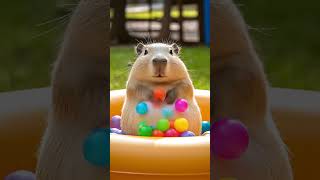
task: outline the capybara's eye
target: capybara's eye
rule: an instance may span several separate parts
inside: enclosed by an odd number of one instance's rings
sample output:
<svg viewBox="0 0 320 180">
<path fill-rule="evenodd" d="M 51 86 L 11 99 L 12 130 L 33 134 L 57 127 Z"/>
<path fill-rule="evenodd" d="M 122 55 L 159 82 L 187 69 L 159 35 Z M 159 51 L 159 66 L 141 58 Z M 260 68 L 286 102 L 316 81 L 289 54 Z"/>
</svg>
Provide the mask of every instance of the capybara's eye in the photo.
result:
<svg viewBox="0 0 320 180">
<path fill-rule="evenodd" d="M 172 56 L 173 54 L 173 50 L 170 50 L 169 54 L 170 53 Z"/>
<path fill-rule="evenodd" d="M 146 49 L 144 52 L 144 55 L 147 55 L 148 53 L 148 51 Z"/>
</svg>

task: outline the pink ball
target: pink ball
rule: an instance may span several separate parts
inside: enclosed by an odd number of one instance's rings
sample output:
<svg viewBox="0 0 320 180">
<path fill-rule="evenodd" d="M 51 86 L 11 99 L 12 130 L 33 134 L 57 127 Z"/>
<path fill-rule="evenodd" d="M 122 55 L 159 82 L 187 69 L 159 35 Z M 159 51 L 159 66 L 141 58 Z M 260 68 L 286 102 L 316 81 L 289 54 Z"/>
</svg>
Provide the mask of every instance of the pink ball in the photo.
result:
<svg viewBox="0 0 320 180">
<path fill-rule="evenodd" d="M 188 108 L 188 104 L 187 100 L 183 99 L 178 99 L 175 103 L 175 107 L 176 111 L 181 112 L 185 112 Z"/>
<path fill-rule="evenodd" d="M 215 154 L 219 156 L 220 158 L 229 159 L 233 159 L 238 158 L 247 150 L 249 143 L 249 137 L 247 129 L 240 121 L 224 119 L 213 123 L 212 131 L 214 139 L 214 141 L 212 137 L 211 147 L 212 146 L 211 148 Z"/>
<path fill-rule="evenodd" d="M 180 134 L 174 129 L 170 129 L 165 132 L 165 137 L 178 137 Z"/>
</svg>

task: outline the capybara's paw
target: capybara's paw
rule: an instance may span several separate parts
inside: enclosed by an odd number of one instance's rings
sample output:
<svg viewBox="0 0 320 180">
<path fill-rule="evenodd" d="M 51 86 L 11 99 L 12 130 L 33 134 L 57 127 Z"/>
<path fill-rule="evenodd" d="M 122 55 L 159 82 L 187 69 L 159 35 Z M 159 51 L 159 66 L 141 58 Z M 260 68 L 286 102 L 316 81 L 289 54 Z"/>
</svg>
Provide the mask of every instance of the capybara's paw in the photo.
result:
<svg viewBox="0 0 320 180">
<path fill-rule="evenodd" d="M 138 85 L 136 91 L 137 93 L 137 97 L 142 101 L 151 101 L 153 98 L 153 91 L 149 88 L 145 86 L 142 85 Z"/>
<path fill-rule="evenodd" d="M 173 104 L 177 97 L 177 92 L 175 88 L 172 89 L 167 92 L 167 94 L 165 100 L 167 104 Z"/>
</svg>

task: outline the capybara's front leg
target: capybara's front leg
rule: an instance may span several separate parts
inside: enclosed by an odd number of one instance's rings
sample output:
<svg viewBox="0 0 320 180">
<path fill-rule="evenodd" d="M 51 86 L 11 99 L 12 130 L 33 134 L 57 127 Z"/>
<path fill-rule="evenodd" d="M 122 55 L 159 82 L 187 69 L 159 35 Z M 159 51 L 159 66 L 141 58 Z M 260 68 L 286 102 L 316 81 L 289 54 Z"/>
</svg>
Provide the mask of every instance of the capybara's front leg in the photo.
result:
<svg viewBox="0 0 320 180">
<path fill-rule="evenodd" d="M 194 96 L 194 88 L 192 83 L 191 80 L 183 80 L 185 81 L 178 82 L 174 88 L 171 91 L 173 98 L 170 100 L 174 99 L 176 100 L 182 98 L 182 99 L 186 99 L 188 102 L 188 108 L 185 112 L 181 113 L 178 113 L 177 117 L 181 116 L 187 119 L 189 123 L 189 131 L 193 131 L 196 135 L 200 135 L 201 134 L 202 124 L 202 118 L 199 106 L 198 105 Z M 171 99 L 170 95 L 169 96 Z"/>
<path fill-rule="evenodd" d="M 138 103 L 144 101 L 151 101 L 153 97 L 153 91 L 146 85 L 139 83 L 130 83 L 133 85 L 127 87 L 127 93 L 124 105 L 123 104 L 122 115 L 121 128 L 124 134 L 131 135 L 137 135 L 138 124 L 141 120 L 141 119 L 140 115 L 136 113 L 136 109 L 135 108 Z"/>
</svg>

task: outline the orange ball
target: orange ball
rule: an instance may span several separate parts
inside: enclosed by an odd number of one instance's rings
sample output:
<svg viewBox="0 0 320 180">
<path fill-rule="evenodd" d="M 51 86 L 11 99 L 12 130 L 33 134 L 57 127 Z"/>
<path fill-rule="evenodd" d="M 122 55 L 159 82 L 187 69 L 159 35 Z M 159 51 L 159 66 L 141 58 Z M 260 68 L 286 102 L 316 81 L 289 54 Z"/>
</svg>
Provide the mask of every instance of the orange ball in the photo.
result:
<svg viewBox="0 0 320 180">
<path fill-rule="evenodd" d="M 174 129 L 174 120 L 171 120 L 170 123 L 170 128 L 173 129 Z"/>
<path fill-rule="evenodd" d="M 153 94 L 154 98 L 156 101 L 160 101 L 163 102 L 165 100 L 166 94 L 165 90 L 162 88 L 158 88 L 154 90 Z"/>
<path fill-rule="evenodd" d="M 163 137 L 164 135 L 164 133 L 162 131 L 158 130 L 154 130 L 152 134 L 153 137 Z"/>
</svg>

